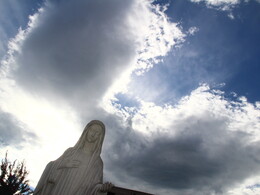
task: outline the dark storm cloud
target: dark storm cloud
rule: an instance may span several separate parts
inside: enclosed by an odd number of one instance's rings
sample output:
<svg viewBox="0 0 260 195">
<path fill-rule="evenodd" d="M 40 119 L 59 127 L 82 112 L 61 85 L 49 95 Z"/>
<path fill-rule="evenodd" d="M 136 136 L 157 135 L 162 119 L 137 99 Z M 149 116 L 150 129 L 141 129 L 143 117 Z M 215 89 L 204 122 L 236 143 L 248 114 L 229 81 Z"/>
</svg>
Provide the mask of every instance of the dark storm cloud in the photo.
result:
<svg viewBox="0 0 260 195">
<path fill-rule="evenodd" d="M 127 14 L 133 1 L 121 1 L 117 0 L 101 1 L 88 1 L 82 0 L 74 1 L 70 0 L 68 1 L 48 1 L 28 34 L 20 49 L 22 51 L 19 55 L 15 56 L 15 61 L 18 66 L 13 76 L 19 85 L 34 93 L 37 93 L 49 98 L 53 97 L 65 98 L 70 101 L 75 103 L 79 101 L 89 101 L 89 105 L 103 95 L 111 84 L 125 68 L 129 67 L 129 62 L 135 54 L 135 45 L 133 37 L 129 32 L 129 26 L 126 25 Z"/>
<path fill-rule="evenodd" d="M 0 110 L 0 147 L 9 145 L 12 146 L 22 146 L 20 145 L 24 142 L 34 142 L 36 138 L 36 135 L 33 133 L 26 130 L 24 125 L 13 116 L 11 114 L 4 112 Z"/>
<path fill-rule="evenodd" d="M 172 192 L 177 192 L 183 194 L 191 194 L 185 191 L 192 188 L 192 194 L 207 194 L 216 193 L 225 194 L 226 190 L 238 183 L 251 176 L 260 174 L 260 147 L 259 143 L 249 143 L 250 135 L 239 131 L 228 131 L 227 121 L 213 118 L 203 119 L 194 117 L 185 119 L 180 122 L 178 133 L 174 137 L 158 135 L 153 141 L 147 141 L 142 135 L 133 131 L 130 126 L 124 130 L 115 133 L 116 140 L 107 151 L 107 169 L 114 173 L 119 180 L 131 181 L 129 178 L 136 178 L 136 184 L 141 183 L 151 186 L 150 189 L 161 194 L 158 189 L 167 189 Z M 192 123 L 192 126 L 186 125 Z"/>
</svg>

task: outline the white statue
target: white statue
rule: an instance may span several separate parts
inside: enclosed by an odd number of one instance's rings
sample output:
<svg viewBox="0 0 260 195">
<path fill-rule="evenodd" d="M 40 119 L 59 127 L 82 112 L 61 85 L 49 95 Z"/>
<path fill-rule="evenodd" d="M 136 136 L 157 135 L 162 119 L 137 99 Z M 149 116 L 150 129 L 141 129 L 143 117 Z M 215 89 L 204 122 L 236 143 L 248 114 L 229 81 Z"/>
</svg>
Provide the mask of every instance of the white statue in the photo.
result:
<svg viewBox="0 0 260 195">
<path fill-rule="evenodd" d="M 105 133 L 105 126 L 101 121 L 93 120 L 86 126 L 80 138 L 74 147 L 67 149 L 61 157 L 54 161 L 51 161 L 46 167 L 38 183 L 34 192 L 34 195 L 97 195 L 104 194 L 114 186 L 110 183 L 103 183 L 103 164 L 102 160 L 100 156 L 101 151 Z"/>
</svg>

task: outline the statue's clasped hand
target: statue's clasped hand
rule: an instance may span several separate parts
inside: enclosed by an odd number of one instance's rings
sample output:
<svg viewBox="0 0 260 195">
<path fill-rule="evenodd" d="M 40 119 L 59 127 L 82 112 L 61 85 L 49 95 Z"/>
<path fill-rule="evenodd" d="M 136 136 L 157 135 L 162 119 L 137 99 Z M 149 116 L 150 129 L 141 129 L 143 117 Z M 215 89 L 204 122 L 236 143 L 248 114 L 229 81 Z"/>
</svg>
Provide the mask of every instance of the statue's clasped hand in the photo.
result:
<svg viewBox="0 0 260 195">
<path fill-rule="evenodd" d="M 114 185 L 112 183 L 108 182 L 105 183 L 101 185 L 99 190 L 101 190 L 99 191 L 105 193 L 112 189 L 113 186 L 114 188 Z"/>
</svg>

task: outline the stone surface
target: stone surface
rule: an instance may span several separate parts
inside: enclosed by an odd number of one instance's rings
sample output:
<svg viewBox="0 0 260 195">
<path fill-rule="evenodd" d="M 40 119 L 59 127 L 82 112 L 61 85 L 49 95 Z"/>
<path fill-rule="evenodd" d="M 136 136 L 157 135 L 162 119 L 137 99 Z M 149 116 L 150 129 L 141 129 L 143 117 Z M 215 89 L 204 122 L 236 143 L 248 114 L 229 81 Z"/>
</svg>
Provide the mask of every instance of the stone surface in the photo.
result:
<svg viewBox="0 0 260 195">
<path fill-rule="evenodd" d="M 38 183 L 34 192 L 34 195 L 96 195 L 107 194 L 105 193 L 114 186 L 110 183 L 103 184 L 103 163 L 100 155 L 105 134 L 105 127 L 102 122 L 97 120 L 93 120 L 86 126 L 81 136 L 75 146 L 67 149 L 62 156 L 61 156 L 56 160 L 48 163 Z"/>
</svg>

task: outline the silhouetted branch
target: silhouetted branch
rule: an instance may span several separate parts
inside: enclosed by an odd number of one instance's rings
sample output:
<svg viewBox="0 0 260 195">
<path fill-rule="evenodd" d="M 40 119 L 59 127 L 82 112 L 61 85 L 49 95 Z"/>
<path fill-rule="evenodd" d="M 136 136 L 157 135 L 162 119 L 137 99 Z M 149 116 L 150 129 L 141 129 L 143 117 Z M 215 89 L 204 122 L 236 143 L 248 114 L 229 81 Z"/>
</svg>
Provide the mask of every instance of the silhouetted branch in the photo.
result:
<svg viewBox="0 0 260 195">
<path fill-rule="evenodd" d="M 19 195 L 25 195 L 32 194 L 33 192 L 30 188 L 28 182 L 30 181 L 26 180 L 25 180 L 28 174 L 24 161 L 20 163 L 16 161 L 16 160 L 12 163 L 8 161 L 7 156 L 7 151 L 4 159 L 3 159 L 1 163 L 1 167 L 0 172 L 1 170 L 0 179 L 0 194 L 9 195 L 14 195 L 12 194 Z"/>
</svg>

